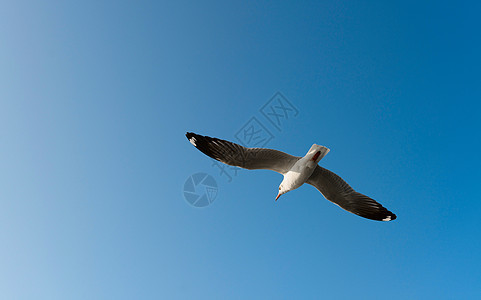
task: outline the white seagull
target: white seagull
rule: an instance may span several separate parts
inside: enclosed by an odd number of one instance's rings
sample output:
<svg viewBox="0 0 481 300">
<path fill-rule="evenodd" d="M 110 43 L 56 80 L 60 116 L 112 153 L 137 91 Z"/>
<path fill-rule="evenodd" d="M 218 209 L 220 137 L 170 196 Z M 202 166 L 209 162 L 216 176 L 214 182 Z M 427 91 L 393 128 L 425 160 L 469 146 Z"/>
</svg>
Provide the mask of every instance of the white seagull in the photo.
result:
<svg viewBox="0 0 481 300">
<path fill-rule="evenodd" d="M 269 169 L 282 174 L 284 178 L 279 187 L 279 191 L 276 200 L 282 195 L 300 187 L 306 182 L 319 190 L 325 198 L 342 208 L 350 212 L 365 218 L 381 221 L 390 221 L 396 219 L 396 215 L 374 200 L 354 190 L 344 180 L 334 173 L 318 165 L 318 163 L 330 150 L 314 143 L 304 157 L 293 156 L 277 150 L 262 148 L 247 148 L 232 142 L 188 132 L 186 136 L 192 144 L 199 150 L 210 157 L 228 165 L 249 169 Z"/>
</svg>

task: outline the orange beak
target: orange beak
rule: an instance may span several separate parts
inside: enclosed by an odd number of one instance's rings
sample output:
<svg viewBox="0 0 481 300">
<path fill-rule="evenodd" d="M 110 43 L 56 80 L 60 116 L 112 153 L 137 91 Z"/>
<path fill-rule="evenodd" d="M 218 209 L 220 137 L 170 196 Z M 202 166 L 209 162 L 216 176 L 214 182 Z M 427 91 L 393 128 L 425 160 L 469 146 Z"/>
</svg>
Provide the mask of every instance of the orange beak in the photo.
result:
<svg viewBox="0 0 481 300">
<path fill-rule="evenodd" d="M 276 202 L 281 195 L 280 192 L 275 199 Z"/>
</svg>

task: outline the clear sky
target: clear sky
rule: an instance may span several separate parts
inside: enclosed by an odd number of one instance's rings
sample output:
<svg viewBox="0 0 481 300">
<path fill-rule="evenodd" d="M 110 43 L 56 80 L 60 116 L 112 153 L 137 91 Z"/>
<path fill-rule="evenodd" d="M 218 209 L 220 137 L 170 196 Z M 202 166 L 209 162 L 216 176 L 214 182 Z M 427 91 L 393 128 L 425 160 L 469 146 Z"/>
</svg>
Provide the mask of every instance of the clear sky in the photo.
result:
<svg viewBox="0 0 481 300">
<path fill-rule="evenodd" d="M 478 1 L 400 1 L 209 1 L 201 3 L 194 1 L 5 1 L 0 8 L 0 292 L 3 299 L 456 299 L 479 298 L 481 282 L 480 199 L 481 97 L 481 6 Z M 268 171 L 239 171 L 229 179 L 211 160 L 193 147 L 184 136 L 186 131 L 237 141 L 235 136 L 252 119 L 263 125 L 270 138 L 266 146 L 303 156 L 314 142 L 332 150 L 319 164 L 341 175 L 350 185 L 380 202 L 399 216 L 394 222 L 375 222 L 352 215 L 329 202 L 312 186 L 304 186 L 274 201 L 282 175 Z M 191 175 L 201 172 L 211 176 L 218 188 L 214 202 L 203 208 L 193 207 L 184 197 L 184 185 Z M 276 128 L 261 110 L 278 91 L 296 108 Z"/>
</svg>

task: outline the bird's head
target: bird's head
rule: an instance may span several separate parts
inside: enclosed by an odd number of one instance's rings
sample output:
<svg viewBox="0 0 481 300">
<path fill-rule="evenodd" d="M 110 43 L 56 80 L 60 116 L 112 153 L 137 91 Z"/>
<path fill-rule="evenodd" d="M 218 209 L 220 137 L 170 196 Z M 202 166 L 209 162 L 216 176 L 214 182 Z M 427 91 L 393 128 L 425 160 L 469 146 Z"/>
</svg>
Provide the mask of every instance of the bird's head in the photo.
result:
<svg viewBox="0 0 481 300">
<path fill-rule="evenodd" d="M 281 183 L 279 187 L 279 191 L 277 196 L 275 200 L 277 201 L 280 196 L 288 192 L 289 190 L 284 187 L 282 183 Z"/>
</svg>

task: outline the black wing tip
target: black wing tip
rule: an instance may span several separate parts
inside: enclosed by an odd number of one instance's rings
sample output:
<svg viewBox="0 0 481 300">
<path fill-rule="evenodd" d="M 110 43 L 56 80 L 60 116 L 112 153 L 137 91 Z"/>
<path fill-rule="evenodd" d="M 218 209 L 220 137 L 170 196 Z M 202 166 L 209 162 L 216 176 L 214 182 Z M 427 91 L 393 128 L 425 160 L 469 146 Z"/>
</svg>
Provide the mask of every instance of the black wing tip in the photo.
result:
<svg viewBox="0 0 481 300">
<path fill-rule="evenodd" d="M 397 217 L 396 215 L 384 207 L 379 203 L 369 197 L 357 192 L 353 192 L 347 196 L 347 200 L 349 203 L 345 206 L 340 206 L 350 212 L 362 217 L 365 218 L 377 221 L 394 221 Z"/>
<path fill-rule="evenodd" d="M 199 135 L 191 132 L 186 132 L 186 136 L 190 143 L 203 153 L 212 158 L 219 160 L 217 156 L 216 151 L 212 146 L 212 141 L 215 141 L 219 139 L 217 139 L 206 136 Z"/>
<path fill-rule="evenodd" d="M 195 136 L 195 134 L 191 132 L 186 132 L 185 136 L 186 136 L 189 141 L 193 141 L 192 140 Z"/>
<path fill-rule="evenodd" d="M 372 220 L 377 221 L 381 221 L 386 222 L 395 220 L 397 217 L 396 215 L 392 213 L 384 214 L 371 214 L 361 213 L 355 212 L 355 214 L 361 217 Z"/>
<path fill-rule="evenodd" d="M 192 132 L 186 132 L 185 136 L 188 137 L 186 138 L 190 140 L 193 136 L 194 137 L 198 135 Z"/>
<path fill-rule="evenodd" d="M 388 211 L 387 213 L 375 213 L 357 212 L 353 212 L 357 215 L 364 218 L 376 221 L 381 221 L 386 222 L 395 220 L 397 217 L 395 214 Z"/>
<path fill-rule="evenodd" d="M 368 213 L 360 214 L 359 215 L 366 218 L 373 220 L 380 221 L 385 221 L 383 222 L 391 221 L 395 220 L 397 217 L 396 215 L 385 208 L 381 206 L 380 207 L 380 211 Z"/>
<path fill-rule="evenodd" d="M 199 135 L 198 135 L 192 132 L 186 132 L 185 136 L 186 136 L 190 143 L 196 147 L 197 147 L 197 141 L 204 137 Z"/>
<path fill-rule="evenodd" d="M 398 217 L 393 213 L 389 212 L 389 214 L 387 214 L 383 219 L 382 217 L 381 221 L 392 221 L 396 219 Z"/>
</svg>

